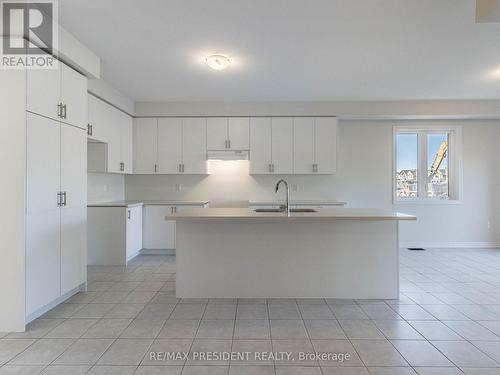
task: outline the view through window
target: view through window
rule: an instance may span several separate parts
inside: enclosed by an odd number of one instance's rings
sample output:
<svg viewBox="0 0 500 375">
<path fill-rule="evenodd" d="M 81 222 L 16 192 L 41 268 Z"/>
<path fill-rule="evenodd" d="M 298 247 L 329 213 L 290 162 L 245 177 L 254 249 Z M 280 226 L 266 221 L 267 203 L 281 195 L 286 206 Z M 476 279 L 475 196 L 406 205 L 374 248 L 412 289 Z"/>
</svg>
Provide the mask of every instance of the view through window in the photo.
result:
<svg viewBox="0 0 500 375">
<path fill-rule="evenodd" d="M 401 200 L 410 199 L 450 199 L 450 185 L 449 180 L 450 176 L 449 153 L 450 136 L 449 132 L 416 131 L 412 132 L 401 131 L 396 134 L 395 143 L 396 151 L 395 155 L 396 159 L 396 169 L 395 173 L 396 183 L 396 198 Z"/>
</svg>

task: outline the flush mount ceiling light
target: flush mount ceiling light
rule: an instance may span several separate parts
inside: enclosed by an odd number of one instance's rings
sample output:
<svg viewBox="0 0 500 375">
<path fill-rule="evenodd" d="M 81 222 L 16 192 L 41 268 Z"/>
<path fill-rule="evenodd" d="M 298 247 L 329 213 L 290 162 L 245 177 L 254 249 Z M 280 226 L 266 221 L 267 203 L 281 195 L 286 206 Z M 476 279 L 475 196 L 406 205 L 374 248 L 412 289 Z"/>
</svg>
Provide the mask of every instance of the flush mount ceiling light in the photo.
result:
<svg viewBox="0 0 500 375">
<path fill-rule="evenodd" d="M 211 68 L 215 70 L 223 70 L 229 66 L 230 60 L 228 56 L 221 54 L 213 54 L 208 56 L 207 56 L 205 60 L 206 64 Z"/>
</svg>

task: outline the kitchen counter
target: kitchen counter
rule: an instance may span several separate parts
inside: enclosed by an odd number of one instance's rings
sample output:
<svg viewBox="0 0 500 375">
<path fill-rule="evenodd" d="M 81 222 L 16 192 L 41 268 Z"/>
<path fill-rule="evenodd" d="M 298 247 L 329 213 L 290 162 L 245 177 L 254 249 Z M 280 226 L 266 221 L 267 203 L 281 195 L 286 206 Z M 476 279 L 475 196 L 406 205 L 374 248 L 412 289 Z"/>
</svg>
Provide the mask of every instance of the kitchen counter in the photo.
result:
<svg viewBox="0 0 500 375">
<path fill-rule="evenodd" d="M 285 213 L 279 212 L 255 212 L 255 210 L 250 208 L 207 208 L 203 209 L 197 208 L 188 208 L 178 213 L 168 217 L 169 220 L 186 221 L 194 220 L 199 221 L 234 220 L 239 221 L 250 220 L 255 221 L 270 220 L 283 221 L 306 220 L 348 220 L 371 221 L 389 221 L 416 220 L 415 216 L 397 212 L 377 209 L 353 208 L 345 208 L 334 208 L 316 209 L 316 212 L 300 213 L 290 213 L 289 217 Z"/>
<path fill-rule="evenodd" d="M 98 203 L 88 204 L 87 207 L 127 207 L 129 208 L 137 206 L 154 205 L 172 205 L 195 206 L 206 205 L 210 203 L 210 200 L 203 200 L 199 201 L 189 200 L 123 200 L 121 201 L 117 201 Z"/>
<path fill-rule="evenodd" d="M 212 208 L 200 209 L 188 208 L 170 216 L 164 216 L 164 226 L 169 220 L 176 219 L 177 298 L 337 298 L 360 299 L 396 299 L 399 294 L 399 254 L 398 229 L 400 221 L 414 221 L 417 217 L 397 212 L 374 209 L 336 207 L 320 209 L 311 213 L 293 213 L 289 216 L 281 212 L 259 213 L 249 208 Z"/>
<path fill-rule="evenodd" d="M 290 200 L 290 205 L 293 206 L 344 206 L 348 203 L 334 200 Z M 249 206 L 267 206 L 282 205 L 286 202 L 283 200 L 263 200 L 261 201 L 249 201 Z"/>
</svg>

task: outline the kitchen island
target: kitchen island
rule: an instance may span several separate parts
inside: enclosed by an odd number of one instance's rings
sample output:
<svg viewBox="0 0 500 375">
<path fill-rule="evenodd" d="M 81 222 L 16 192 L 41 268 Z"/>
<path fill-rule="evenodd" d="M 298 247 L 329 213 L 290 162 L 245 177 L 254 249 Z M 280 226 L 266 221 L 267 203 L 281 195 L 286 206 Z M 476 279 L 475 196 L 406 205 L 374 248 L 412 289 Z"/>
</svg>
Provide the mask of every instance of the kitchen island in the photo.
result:
<svg viewBox="0 0 500 375">
<path fill-rule="evenodd" d="M 188 209 L 175 215 L 177 244 L 176 252 L 177 260 L 177 297 L 184 298 L 320 298 L 393 299 L 399 297 L 399 265 L 398 222 L 404 220 L 416 220 L 414 216 L 388 211 L 373 209 L 335 208 L 300 213 L 258 212 L 249 208 L 208 208 L 204 209 Z"/>
</svg>

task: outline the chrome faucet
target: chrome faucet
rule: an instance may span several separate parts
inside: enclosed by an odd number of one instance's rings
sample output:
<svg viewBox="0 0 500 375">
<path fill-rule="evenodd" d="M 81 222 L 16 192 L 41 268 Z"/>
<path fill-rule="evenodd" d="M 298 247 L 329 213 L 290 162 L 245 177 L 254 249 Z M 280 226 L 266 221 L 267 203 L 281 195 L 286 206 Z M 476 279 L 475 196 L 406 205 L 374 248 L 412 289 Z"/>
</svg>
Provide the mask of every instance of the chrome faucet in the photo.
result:
<svg viewBox="0 0 500 375">
<path fill-rule="evenodd" d="M 286 202 L 284 206 L 284 209 L 288 216 L 290 215 L 289 195 L 289 188 L 288 184 L 284 179 L 280 179 L 277 183 L 275 189 L 276 193 L 278 192 L 280 184 L 283 183 L 285 184 L 286 190 Z"/>
</svg>

